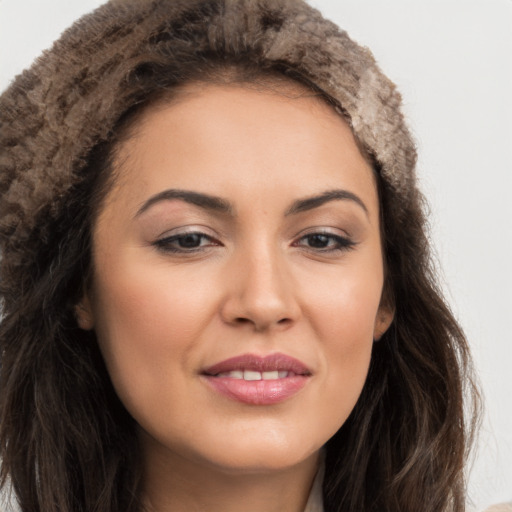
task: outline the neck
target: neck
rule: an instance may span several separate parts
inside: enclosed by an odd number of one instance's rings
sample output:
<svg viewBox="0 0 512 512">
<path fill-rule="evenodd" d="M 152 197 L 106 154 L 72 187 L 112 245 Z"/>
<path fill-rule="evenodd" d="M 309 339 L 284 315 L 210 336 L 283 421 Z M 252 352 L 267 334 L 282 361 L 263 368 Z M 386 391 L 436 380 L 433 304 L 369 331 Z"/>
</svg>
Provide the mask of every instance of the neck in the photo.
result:
<svg viewBox="0 0 512 512">
<path fill-rule="evenodd" d="M 314 453 L 308 458 L 292 467 L 268 470 L 243 471 L 216 467 L 164 450 L 144 449 L 143 482 L 142 489 L 146 511 L 151 512 L 188 512 L 192 511 L 225 512 L 238 512 L 242 509 L 246 512 L 303 512 L 305 507 L 318 465 L 318 453 Z"/>
</svg>

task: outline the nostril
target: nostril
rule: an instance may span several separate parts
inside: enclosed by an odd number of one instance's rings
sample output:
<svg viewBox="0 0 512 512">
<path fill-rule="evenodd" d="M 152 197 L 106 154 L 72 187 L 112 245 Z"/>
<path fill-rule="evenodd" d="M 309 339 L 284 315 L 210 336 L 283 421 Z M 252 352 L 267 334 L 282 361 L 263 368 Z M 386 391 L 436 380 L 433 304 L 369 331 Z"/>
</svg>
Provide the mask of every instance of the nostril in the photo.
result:
<svg viewBox="0 0 512 512">
<path fill-rule="evenodd" d="M 259 330 L 265 329 L 271 326 L 272 324 L 276 326 L 287 326 L 294 322 L 289 317 L 282 318 L 274 322 L 259 321 L 259 322 L 246 317 L 236 317 L 233 322 L 238 325 L 242 325 L 251 324 L 255 326 Z"/>
</svg>

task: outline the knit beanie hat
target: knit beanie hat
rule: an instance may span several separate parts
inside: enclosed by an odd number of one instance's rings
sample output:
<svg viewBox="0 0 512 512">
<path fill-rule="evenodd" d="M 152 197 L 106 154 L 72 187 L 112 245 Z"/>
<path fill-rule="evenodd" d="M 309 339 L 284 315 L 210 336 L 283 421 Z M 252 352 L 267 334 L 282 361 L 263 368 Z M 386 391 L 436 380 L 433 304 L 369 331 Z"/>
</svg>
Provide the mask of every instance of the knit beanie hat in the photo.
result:
<svg viewBox="0 0 512 512">
<path fill-rule="evenodd" d="M 125 112 L 138 102 L 155 69 L 166 65 L 178 85 L 183 62 L 200 62 L 212 58 L 242 61 L 246 58 L 262 69 L 275 70 L 297 77 L 324 92 L 347 119 L 357 140 L 375 162 L 382 179 L 394 193 L 396 210 L 406 211 L 415 189 L 414 171 L 416 151 L 400 110 L 401 98 L 394 85 L 379 69 L 369 50 L 356 44 L 339 28 L 302 0 L 111 0 L 77 22 L 27 70 L 17 77 L 0 98 L 0 249 L 3 253 L 0 273 L 1 287 L 14 293 L 17 279 L 38 263 L 38 247 L 43 243 L 40 236 L 58 222 L 75 187 L 83 180 L 90 153 L 98 144 L 109 139 L 117 122 Z"/>
</svg>

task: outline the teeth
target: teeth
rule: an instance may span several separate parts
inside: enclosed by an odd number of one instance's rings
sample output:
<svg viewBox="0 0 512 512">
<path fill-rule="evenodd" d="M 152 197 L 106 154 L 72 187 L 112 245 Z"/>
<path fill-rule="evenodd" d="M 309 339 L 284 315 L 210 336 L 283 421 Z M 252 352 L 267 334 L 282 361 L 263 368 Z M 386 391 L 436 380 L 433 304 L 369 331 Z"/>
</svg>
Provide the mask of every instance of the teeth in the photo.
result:
<svg viewBox="0 0 512 512">
<path fill-rule="evenodd" d="M 243 379 L 247 381 L 268 380 L 273 380 L 285 378 L 289 376 L 293 376 L 293 372 L 285 371 L 269 371 L 261 372 L 249 370 L 235 370 L 233 371 L 218 373 L 217 377 L 220 377 L 236 379 Z"/>
<path fill-rule="evenodd" d="M 262 376 L 260 372 L 256 371 L 246 370 L 244 370 L 243 376 L 244 380 L 249 381 L 261 380 Z"/>
</svg>

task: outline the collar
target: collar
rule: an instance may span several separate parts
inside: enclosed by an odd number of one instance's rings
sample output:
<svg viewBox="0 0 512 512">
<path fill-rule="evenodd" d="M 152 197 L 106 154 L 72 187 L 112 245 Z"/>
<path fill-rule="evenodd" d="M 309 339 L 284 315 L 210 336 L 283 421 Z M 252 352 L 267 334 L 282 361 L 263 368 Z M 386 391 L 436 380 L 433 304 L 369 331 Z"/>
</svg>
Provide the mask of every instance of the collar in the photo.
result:
<svg viewBox="0 0 512 512">
<path fill-rule="evenodd" d="M 323 504 L 322 487 L 324 478 L 325 470 L 325 454 L 322 450 L 319 467 L 316 474 L 304 512 L 324 512 Z"/>
</svg>

